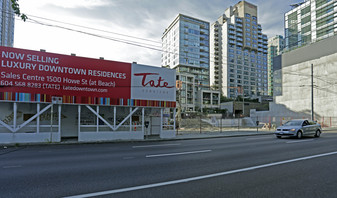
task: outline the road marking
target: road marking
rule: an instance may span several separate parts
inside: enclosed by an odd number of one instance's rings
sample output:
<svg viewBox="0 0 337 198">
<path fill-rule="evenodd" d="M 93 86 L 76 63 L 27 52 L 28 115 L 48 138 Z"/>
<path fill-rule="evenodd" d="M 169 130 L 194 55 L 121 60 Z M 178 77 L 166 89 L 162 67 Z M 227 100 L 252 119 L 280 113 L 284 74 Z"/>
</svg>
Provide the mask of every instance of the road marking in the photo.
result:
<svg viewBox="0 0 337 198">
<path fill-rule="evenodd" d="M 175 146 L 180 145 L 182 144 L 161 144 L 159 145 L 150 145 L 138 146 L 134 146 L 131 148 L 143 148 L 158 147 L 171 146 Z"/>
<path fill-rule="evenodd" d="M 13 165 L 9 166 L 3 166 L 2 168 L 6 169 L 13 168 L 19 168 L 23 166 L 21 165 Z"/>
<path fill-rule="evenodd" d="M 212 174 L 194 177 L 183 179 L 169 181 L 145 185 L 131 187 L 119 189 L 103 191 L 99 192 L 85 194 L 66 197 L 64 198 L 82 198 L 100 196 L 113 194 L 132 191 L 145 189 L 164 186 L 182 183 L 190 182 L 205 179 L 221 176 L 243 172 L 259 169 L 264 168 L 290 163 L 294 162 L 307 160 L 322 157 L 333 155 L 337 155 L 337 151 L 333 152 L 332 152 L 315 155 L 304 157 L 298 158 L 282 161 L 266 164 L 249 167 L 235 170 L 228 171 Z"/>
<path fill-rule="evenodd" d="M 126 160 L 135 159 L 135 157 L 123 157 L 123 160 Z"/>
<path fill-rule="evenodd" d="M 311 139 L 307 140 L 304 140 L 292 141 L 285 142 L 290 144 L 291 143 L 298 143 L 305 142 L 312 141 L 315 139 Z"/>
<path fill-rule="evenodd" d="M 260 137 L 258 138 L 246 138 L 246 140 L 253 140 L 266 139 L 270 139 L 275 137 Z"/>
<path fill-rule="evenodd" d="M 201 150 L 199 151 L 184 152 L 178 153 L 174 153 L 162 154 L 150 155 L 146 155 L 147 158 L 158 157 L 172 156 L 181 155 L 194 154 L 201 153 L 210 152 L 213 150 Z"/>
</svg>

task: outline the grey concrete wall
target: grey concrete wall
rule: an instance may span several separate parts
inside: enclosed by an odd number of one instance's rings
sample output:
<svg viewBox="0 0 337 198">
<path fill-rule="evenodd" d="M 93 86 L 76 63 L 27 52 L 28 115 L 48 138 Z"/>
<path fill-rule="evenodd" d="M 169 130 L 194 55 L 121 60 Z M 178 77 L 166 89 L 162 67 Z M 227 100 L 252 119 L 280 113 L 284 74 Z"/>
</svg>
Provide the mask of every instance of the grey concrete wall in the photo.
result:
<svg viewBox="0 0 337 198">
<path fill-rule="evenodd" d="M 311 64 L 313 64 L 314 88 L 314 113 L 315 119 L 327 126 L 337 126 L 337 38 L 336 36 L 289 52 L 282 55 L 281 66 L 282 69 L 275 71 L 274 78 L 278 82 L 273 85 L 277 87 L 280 94 L 274 97 L 274 103 L 270 103 L 270 111 L 266 112 L 256 112 L 253 116 L 266 118 L 267 121 L 274 117 L 277 122 L 281 122 L 282 119 L 301 118 L 311 118 Z"/>
</svg>

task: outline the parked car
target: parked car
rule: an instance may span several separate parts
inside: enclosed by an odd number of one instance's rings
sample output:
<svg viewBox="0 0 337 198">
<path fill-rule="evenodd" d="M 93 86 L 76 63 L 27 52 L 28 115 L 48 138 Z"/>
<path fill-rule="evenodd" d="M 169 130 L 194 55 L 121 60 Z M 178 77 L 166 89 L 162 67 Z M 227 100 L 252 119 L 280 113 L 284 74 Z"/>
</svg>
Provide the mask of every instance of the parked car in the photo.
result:
<svg viewBox="0 0 337 198">
<path fill-rule="evenodd" d="M 310 135 L 314 135 L 314 137 L 320 137 L 322 130 L 321 125 L 313 121 L 304 119 L 299 119 L 297 120 L 291 120 L 287 122 L 281 126 L 276 129 L 275 134 L 277 138 L 281 138 L 282 136 L 291 137 L 296 137 L 300 139 L 304 136 Z"/>
</svg>

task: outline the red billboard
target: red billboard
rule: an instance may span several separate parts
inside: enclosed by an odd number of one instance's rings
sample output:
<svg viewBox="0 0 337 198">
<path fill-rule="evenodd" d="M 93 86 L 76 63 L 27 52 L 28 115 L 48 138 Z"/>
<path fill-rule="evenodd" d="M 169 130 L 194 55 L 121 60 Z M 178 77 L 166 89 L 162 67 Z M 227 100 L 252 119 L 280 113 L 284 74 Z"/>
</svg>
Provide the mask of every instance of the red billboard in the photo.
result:
<svg viewBox="0 0 337 198">
<path fill-rule="evenodd" d="M 44 94 L 55 96 L 79 96 L 111 98 L 126 99 L 130 99 L 131 79 L 131 64 L 119 62 L 65 55 L 36 51 L 5 47 L 0 47 L 0 92 L 17 93 Z"/>
</svg>

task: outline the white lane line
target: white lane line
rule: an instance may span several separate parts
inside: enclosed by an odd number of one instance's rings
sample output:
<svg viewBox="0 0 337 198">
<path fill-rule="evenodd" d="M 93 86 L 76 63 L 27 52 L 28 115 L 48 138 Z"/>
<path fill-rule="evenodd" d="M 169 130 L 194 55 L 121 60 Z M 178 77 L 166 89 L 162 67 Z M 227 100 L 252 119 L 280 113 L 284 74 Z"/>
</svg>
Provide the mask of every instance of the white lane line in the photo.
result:
<svg viewBox="0 0 337 198">
<path fill-rule="evenodd" d="M 186 152 L 174 153 L 162 154 L 150 155 L 146 155 L 147 158 L 158 157 L 172 156 L 181 155 L 194 154 L 201 153 L 210 152 L 213 150 L 201 150 L 199 151 L 194 151 Z"/>
<path fill-rule="evenodd" d="M 266 164 L 255 166 L 240 169 L 228 171 L 212 174 L 194 177 L 183 179 L 169 181 L 145 185 L 131 187 L 119 189 L 103 191 L 99 192 L 85 194 L 66 197 L 64 198 L 82 198 L 100 196 L 113 194 L 132 191 L 145 189 L 164 186 L 182 183 L 188 182 L 205 179 L 221 176 L 253 170 L 275 166 L 294 162 L 307 160 L 326 156 L 335 155 L 337 154 L 337 151 L 333 152 L 332 152 L 315 155 L 304 157 L 298 158 L 282 161 Z"/>
<path fill-rule="evenodd" d="M 19 168 L 23 166 L 21 165 L 13 165 L 9 166 L 3 166 L 2 168 L 6 169 L 13 168 Z"/>
<path fill-rule="evenodd" d="M 289 144 L 292 143 L 298 143 L 305 142 L 312 141 L 315 139 L 311 139 L 307 140 L 301 140 L 295 141 L 291 141 L 285 142 Z"/>
<path fill-rule="evenodd" d="M 266 139 L 270 139 L 275 137 L 260 137 L 258 138 L 246 138 L 246 140 L 253 140 Z"/>
<path fill-rule="evenodd" d="M 132 148 L 143 148 L 158 147 L 171 146 L 175 146 L 180 145 L 182 144 L 161 144 L 159 145 L 151 145 L 137 146 L 132 146 Z"/>
</svg>

